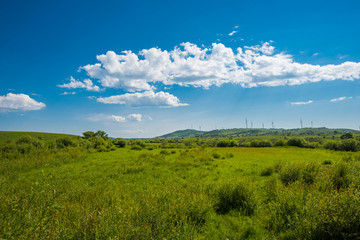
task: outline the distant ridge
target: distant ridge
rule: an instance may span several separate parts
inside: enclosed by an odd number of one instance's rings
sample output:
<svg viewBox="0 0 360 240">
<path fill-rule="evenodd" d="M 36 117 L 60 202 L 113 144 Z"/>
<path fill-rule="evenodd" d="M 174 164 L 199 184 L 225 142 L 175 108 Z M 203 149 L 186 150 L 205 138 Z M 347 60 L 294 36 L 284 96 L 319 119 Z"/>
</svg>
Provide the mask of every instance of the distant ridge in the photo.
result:
<svg viewBox="0 0 360 240">
<path fill-rule="evenodd" d="M 184 130 L 180 130 L 167 134 L 161 136 L 156 138 L 166 138 L 170 139 L 179 138 L 192 138 L 200 136 L 207 132 L 203 131 L 200 131 L 191 129 L 188 129 Z"/>
<path fill-rule="evenodd" d="M 281 129 L 264 129 L 254 128 L 250 129 L 242 128 L 226 129 L 206 131 L 201 131 L 190 129 L 180 130 L 157 137 L 156 138 L 172 139 L 191 138 L 195 138 L 199 137 L 203 138 L 218 137 L 234 137 L 257 136 L 275 135 L 282 136 L 301 136 L 326 135 L 341 134 L 349 132 L 352 133 L 360 133 L 360 131 L 352 129 L 331 129 L 323 127 L 321 128 L 315 128 Z"/>
</svg>

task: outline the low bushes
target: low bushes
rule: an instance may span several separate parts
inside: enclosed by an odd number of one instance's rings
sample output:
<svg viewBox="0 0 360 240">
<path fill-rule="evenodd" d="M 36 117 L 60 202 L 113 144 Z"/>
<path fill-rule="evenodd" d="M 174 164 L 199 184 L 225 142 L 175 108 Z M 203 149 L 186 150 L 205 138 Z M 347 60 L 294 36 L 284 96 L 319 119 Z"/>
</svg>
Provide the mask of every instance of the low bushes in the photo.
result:
<svg viewBox="0 0 360 240">
<path fill-rule="evenodd" d="M 244 183 L 239 183 L 235 184 L 226 184 L 222 186 L 217 190 L 216 197 L 217 198 L 215 206 L 216 211 L 221 214 L 225 214 L 232 210 L 239 210 L 244 214 L 248 216 L 254 214 L 255 209 L 256 205 L 255 199 L 252 193 Z"/>
</svg>

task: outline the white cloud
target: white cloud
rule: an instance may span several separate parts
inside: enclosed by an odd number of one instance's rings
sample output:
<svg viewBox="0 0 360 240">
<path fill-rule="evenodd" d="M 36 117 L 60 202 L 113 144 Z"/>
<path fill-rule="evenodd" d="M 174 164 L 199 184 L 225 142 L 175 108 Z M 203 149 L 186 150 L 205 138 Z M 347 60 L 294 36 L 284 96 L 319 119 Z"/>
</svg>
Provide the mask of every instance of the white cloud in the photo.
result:
<svg viewBox="0 0 360 240">
<path fill-rule="evenodd" d="M 22 111 L 39 110 L 45 107 L 46 106 L 43 102 L 38 102 L 27 95 L 25 94 L 18 94 L 8 93 L 8 94 L 4 96 L 0 96 L 0 111 Z"/>
<path fill-rule="evenodd" d="M 97 114 L 91 116 L 87 118 L 87 120 L 95 122 L 105 122 L 110 121 L 120 123 L 124 123 L 128 121 L 135 121 L 140 122 L 144 119 L 143 118 L 142 114 L 136 113 L 132 113 L 134 114 L 130 114 L 127 116 L 126 117 L 118 115 Z M 146 117 L 150 120 L 152 120 L 151 117 Z"/>
<path fill-rule="evenodd" d="M 234 29 L 240 28 L 239 27 L 239 26 L 235 26 Z"/>
<path fill-rule="evenodd" d="M 208 88 L 213 85 L 220 86 L 225 83 L 239 84 L 244 87 L 272 86 L 295 85 L 322 81 L 345 80 L 354 80 L 360 78 L 360 63 L 354 62 L 345 62 L 341 64 L 316 65 L 296 62 L 292 55 L 277 51 L 270 41 L 260 45 L 240 47 L 235 51 L 220 43 L 214 43 L 209 47 L 200 47 L 189 42 L 180 44 L 171 51 L 162 50 L 158 48 L 145 49 L 136 54 L 130 51 L 124 51 L 119 55 L 112 51 L 107 52 L 106 54 L 97 56 L 99 63 L 87 65 L 79 68 L 86 71 L 90 78 L 97 79 L 104 88 L 119 88 L 131 92 L 143 91 L 152 92 L 155 88 L 154 83 L 160 83 L 168 85 L 190 86 Z M 72 80 L 68 85 L 81 86 L 82 82 Z"/>
<path fill-rule="evenodd" d="M 121 116 L 111 115 L 111 119 L 116 122 L 125 122 L 126 120 L 126 118 Z"/>
<path fill-rule="evenodd" d="M 294 105 L 304 105 L 313 103 L 314 102 L 310 100 L 306 102 L 292 102 L 289 104 Z"/>
<path fill-rule="evenodd" d="M 128 115 L 127 119 L 128 119 L 132 121 L 136 121 L 141 122 L 142 120 L 142 115 L 140 114 L 132 114 Z"/>
<path fill-rule="evenodd" d="M 314 53 L 313 56 L 315 56 L 319 55 L 319 53 Z"/>
<path fill-rule="evenodd" d="M 73 91 L 71 92 L 66 92 L 66 91 L 60 94 L 61 95 L 74 95 L 77 93 Z"/>
<path fill-rule="evenodd" d="M 71 76 L 70 79 L 70 83 L 60 85 L 56 85 L 61 88 L 75 89 L 82 88 L 87 90 L 88 91 L 92 91 L 99 92 L 100 90 L 100 88 L 98 86 L 94 85 L 92 81 L 90 79 L 86 79 L 82 82 L 75 79 Z"/>
<path fill-rule="evenodd" d="M 111 97 L 98 98 L 97 101 L 102 103 L 109 104 L 120 104 L 137 107 L 140 106 L 148 106 L 169 107 L 173 107 L 186 106 L 189 104 L 181 103 L 177 97 L 166 92 L 158 92 L 156 93 L 152 91 L 146 91 L 139 93 L 140 92 L 134 93 L 128 93 L 121 95 L 109 96 Z"/>
<path fill-rule="evenodd" d="M 346 96 L 342 97 L 336 98 L 330 100 L 330 102 L 334 102 L 341 101 L 348 99 L 352 99 L 352 97 L 344 97 Z"/>
<path fill-rule="evenodd" d="M 236 30 L 233 31 L 227 35 L 232 36 L 234 35 L 234 34 L 238 32 L 239 31 L 234 31 Z"/>
</svg>

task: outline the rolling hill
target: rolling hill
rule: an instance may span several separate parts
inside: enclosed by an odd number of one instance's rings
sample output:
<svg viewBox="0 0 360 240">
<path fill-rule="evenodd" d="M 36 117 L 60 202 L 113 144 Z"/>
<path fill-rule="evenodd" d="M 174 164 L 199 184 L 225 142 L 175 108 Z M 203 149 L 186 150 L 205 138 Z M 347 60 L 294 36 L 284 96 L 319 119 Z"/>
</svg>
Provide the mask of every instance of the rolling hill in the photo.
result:
<svg viewBox="0 0 360 240">
<path fill-rule="evenodd" d="M 194 138 L 198 137 L 202 138 L 221 137 L 236 137 L 259 136 L 268 136 L 272 135 L 281 136 L 315 136 L 336 135 L 346 133 L 348 132 L 353 133 L 360 133 L 360 131 L 351 129 L 340 129 L 318 128 L 313 128 L 291 129 L 255 129 L 237 128 L 232 129 L 226 129 L 207 131 L 199 131 L 191 129 L 181 130 L 176 131 L 172 133 L 167 134 L 157 137 L 158 138 L 170 139 L 189 138 Z"/>
</svg>

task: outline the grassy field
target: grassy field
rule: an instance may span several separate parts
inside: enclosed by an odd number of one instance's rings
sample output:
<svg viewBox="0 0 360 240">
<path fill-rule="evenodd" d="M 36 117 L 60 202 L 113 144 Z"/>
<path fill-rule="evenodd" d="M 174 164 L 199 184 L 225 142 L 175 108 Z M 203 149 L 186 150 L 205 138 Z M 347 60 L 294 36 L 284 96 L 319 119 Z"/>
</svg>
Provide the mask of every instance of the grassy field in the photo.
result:
<svg viewBox="0 0 360 240">
<path fill-rule="evenodd" d="M 6 131 L 0 131 L 0 142 L 2 142 L 10 140 L 16 141 L 17 140 L 25 135 L 32 136 L 30 137 L 40 138 L 46 141 L 53 140 L 62 137 L 77 137 L 77 136 L 66 134 L 56 134 L 52 133 L 32 132 L 24 132 Z"/>
<path fill-rule="evenodd" d="M 130 146 L 118 148 L 114 151 L 90 153 L 78 147 L 71 147 L 60 149 L 40 150 L 16 156 L 3 154 L 0 163 L 0 238 L 7 239 L 360 239 L 360 176 L 360 157 L 358 153 L 290 147 L 254 148 L 196 148 L 162 149 L 152 145 L 151 149 L 131 150 Z"/>
</svg>

